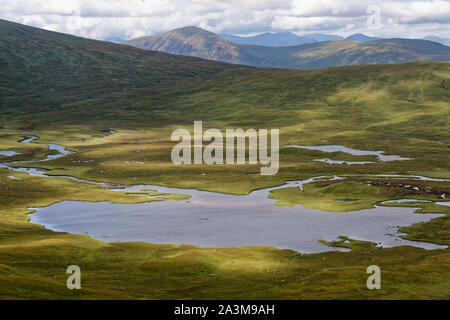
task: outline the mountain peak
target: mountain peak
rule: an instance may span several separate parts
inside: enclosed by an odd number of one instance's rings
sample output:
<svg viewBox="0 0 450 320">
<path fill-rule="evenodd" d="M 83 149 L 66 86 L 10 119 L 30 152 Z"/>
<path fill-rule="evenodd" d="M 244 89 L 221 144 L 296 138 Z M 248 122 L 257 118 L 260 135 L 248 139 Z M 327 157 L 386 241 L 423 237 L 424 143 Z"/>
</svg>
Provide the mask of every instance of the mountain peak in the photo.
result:
<svg viewBox="0 0 450 320">
<path fill-rule="evenodd" d="M 195 26 L 186 26 L 161 34 L 138 38 L 127 41 L 126 44 L 140 48 L 154 50 L 183 55 L 188 55 L 205 58 L 205 59 L 235 62 L 235 57 L 239 56 L 239 49 L 234 43 L 230 42 L 218 35 L 214 33 Z"/>
<path fill-rule="evenodd" d="M 363 42 L 373 41 L 377 40 L 381 40 L 382 38 L 368 36 L 364 34 L 360 33 L 355 33 L 357 34 L 353 34 L 347 37 L 346 40 L 356 41 Z"/>
<path fill-rule="evenodd" d="M 178 28 L 168 32 L 166 33 L 180 33 L 188 36 L 205 34 L 212 35 L 217 35 L 209 31 L 196 26 L 186 26 L 184 27 Z"/>
<path fill-rule="evenodd" d="M 210 32 L 206 30 L 196 26 L 185 26 L 172 30 L 173 31 L 186 31 L 203 32 Z"/>
</svg>

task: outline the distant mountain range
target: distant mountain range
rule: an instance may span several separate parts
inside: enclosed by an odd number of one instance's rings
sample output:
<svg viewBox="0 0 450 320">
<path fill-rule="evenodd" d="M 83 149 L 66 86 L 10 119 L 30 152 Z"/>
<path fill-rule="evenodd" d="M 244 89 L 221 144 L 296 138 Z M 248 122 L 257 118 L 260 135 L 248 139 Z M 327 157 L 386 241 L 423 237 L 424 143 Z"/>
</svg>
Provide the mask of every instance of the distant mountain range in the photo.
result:
<svg viewBox="0 0 450 320">
<path fill-rule="evenodd" d="M 304 36 L 300 36 L 290 32 L 277 32 L 275 33 L 264 33 L 256 36 L 244 37 L 227 34 L 220 34 L 220 36 L 232 42 L 257 45 L 261 46 L 276 47 L 293 46 L 310 43 L 317 42 L 339 40 L 348 40 L 362 42 L 381 40 L 382 38 L 371 37 L 363 34 L 354 34 L 346 38 L 335 35 L 323 34 L 312 34 Z"/>
<path fill-rule="evenodd" d="M 225 34 L 221 34 L 220 36 L 232 42 L 239 43 L 250 44 L 262 46 L 277 47 L 292 46 L 315 42 L 318 41 L 313 38 L 299 36 L 291 32 L 280 32 L 276 33 L 264 33 L 256 36 L 246 37 L 242 37 L 233 35 Z"/>
<path fill-rule="evenodd" d="M 235 41 L 230 41 L 214 33 L 195 27 L 183 27 L 163 34 L 143 37 L 124 42 L 125 44 L 144 49 L 160 51 L 173 54 L 193 56 L 207 59 L 260 67 L 270 67 L 296 69 L 311 69 L 335 66 L 366 64 L 380 64 L 399 63 L 413 61 L 450 61 L 450 48 L 440 43 L 427 40 L 405 39 L 382 39 L 369 37 L 362 34 L 358 34 L 348 37 L 353 40 L 314 41 L 304 44 L 279 47 L 239 43 Z M 271 38 L 272 45 L 277 38 L 277 45 L 283 42 L 279 39 L 284 39 L 290 43 L 297 41 L 306 41 L 307 37 L 301 37 L 291 33 L 265 34 L 250 38 L 261 43 Z M 323 38 L 327 35 L 315 35 Z"/>
<path fill-rule="evenodd" d="M 256 45 L 274 47 L 294 46 L 308 43 L 338 40 L 348 40 L 361 42 L 365 42 L 384 39 L 386 38 L 373 37 L 362 34 L 353 34 L 347 37 L 342 37 L 337 35 L 317 33 L 300 36 L 291 32 L 275 32 L 273 33 L 265 33 L 254 36 L 245 37 L 243 36 L 238 36 L 230 34 L 220 34 L 220 36 L 229 41 L 237 43 L 251 44 Z M 450 39 L 446 39 L 435 36 L 427 36 L 420 39 L 422 39 L 440 43 L 450 47 Z M 115 36 L 104 39 L 104 41 L 119 43 L 125 42 L 125 39 Z"/>
<path fill-rule="evenodd" d="M 314 34 L 309 34 L 305 36 L 305 37 L 316 40 L 317 42 L 322 41 L 342 40 L 346 39 L 345 38 L 340 36 L 327 34 L 317 33 Z"/>
</svg>

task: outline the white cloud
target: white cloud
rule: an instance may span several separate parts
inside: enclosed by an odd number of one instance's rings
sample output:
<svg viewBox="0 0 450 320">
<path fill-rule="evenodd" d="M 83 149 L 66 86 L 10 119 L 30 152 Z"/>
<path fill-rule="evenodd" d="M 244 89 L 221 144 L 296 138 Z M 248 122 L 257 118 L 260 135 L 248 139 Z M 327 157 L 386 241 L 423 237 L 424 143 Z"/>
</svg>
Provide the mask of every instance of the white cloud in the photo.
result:
<svg viewBox="0 0 450 320">
<path fill-rule="evenodd" d="M 225 1 L 213 0 L 66 0 L 0 0 L 0 18 L 6 19 L 47 29 L 91 38 L 102 39 L 113 37 L 129 38 L 161 32 L 188 25 L 195 25 L 219 33 L 253 34 L 259 32 L 289 30 L 299 33 L 322 32 L 344 35 L 357 32 L 380 36 L 413 37 L 419 38 L 430 34 L 450 39 L 450 0 L 415 0 L 411 1 L 391 0 L 380 1 L 366 0 L 232 0 Z M 381 27 L 376 30 L 367 30 L 367 15 L 366 10 L 369 5 L 377 5 L 381 11 Z"/>
</svg>

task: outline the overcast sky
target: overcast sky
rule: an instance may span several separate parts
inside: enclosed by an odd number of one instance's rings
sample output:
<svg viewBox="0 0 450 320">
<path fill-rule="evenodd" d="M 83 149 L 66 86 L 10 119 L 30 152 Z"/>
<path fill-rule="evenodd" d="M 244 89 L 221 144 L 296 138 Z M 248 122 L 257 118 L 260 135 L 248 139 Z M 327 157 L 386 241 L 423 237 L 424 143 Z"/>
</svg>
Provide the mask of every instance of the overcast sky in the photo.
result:
<svg viewBox="0 0 450 320">
<path fill-rule="evenodd" d="M 419 38 L 429 35 L 450 38 L 450 0 L 429 0 L 407 1 L 396 0 L 382 1 L 348 0 L 204 0 L 16 0 L 0 0 L 0 18 L 38 27 L 95 39 L 106 39 L 114 37 L 125 39 L 162 32 L 189 25 L 197 26 L 218 33 L 228 33 L 244 35 L 251 35 L 264 32 L 283 31 L 292 31 L 299 34 L 303 34 L 320 32 L 344 36 L 356 33 L 364 33 L 369 35 L 387 37 Z"/>
</svg>

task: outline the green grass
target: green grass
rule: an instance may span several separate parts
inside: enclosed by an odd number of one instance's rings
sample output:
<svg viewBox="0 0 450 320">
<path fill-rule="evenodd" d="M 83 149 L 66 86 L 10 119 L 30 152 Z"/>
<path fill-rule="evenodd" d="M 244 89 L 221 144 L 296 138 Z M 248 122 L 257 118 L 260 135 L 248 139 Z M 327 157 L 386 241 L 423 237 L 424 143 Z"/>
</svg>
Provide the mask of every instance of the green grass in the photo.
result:
<svg viewBox="0 0 450 320">
<path fill-rule="evenodd" d="M 322 243 L 329 246 L 336 247 L 346 248 L 351 250 L 354 251 L 362 251 L 374 249 L 376 248 L 376 243 L 367 241 L 363 241 L 352 239 L 348 237 L 344 236 L 340 236 L 339 238 L 340 240 L 333 241 L 329 241 L 321 240 L 321 244 Z"/>
<path fill-rule="evenodd" d="M 351 177 L 344 180 L 322 181 L 313 182 L 304 186 L 302 190 L 297 187 L 290 187 L 272 190 L 269 197 L 278 200 L 275 205 L 282 205 L 293 206 L 299 204 L 307 208 L 318 209 L 335 212 L 352 211 L 372 208 L 376 205 L 382 205 L 382 202 L 392 199 L 405 199 L 432 200 L 436 201 L 441 200 L 441 195 L 450 193 L 450 182 L 445 182 L 423 181 L 403 179 L 394 182 L 389 179 L 381 179 L 374 177 L 361 178 Z M 390 206 L 408 206 L 417 207 L 419 204 L 423 212 L 450 212 L 449 207 L 436 205 L 429 203 L 404 202 L 400 203 L 390 203 L 385 205 Z"/>
</svg>

